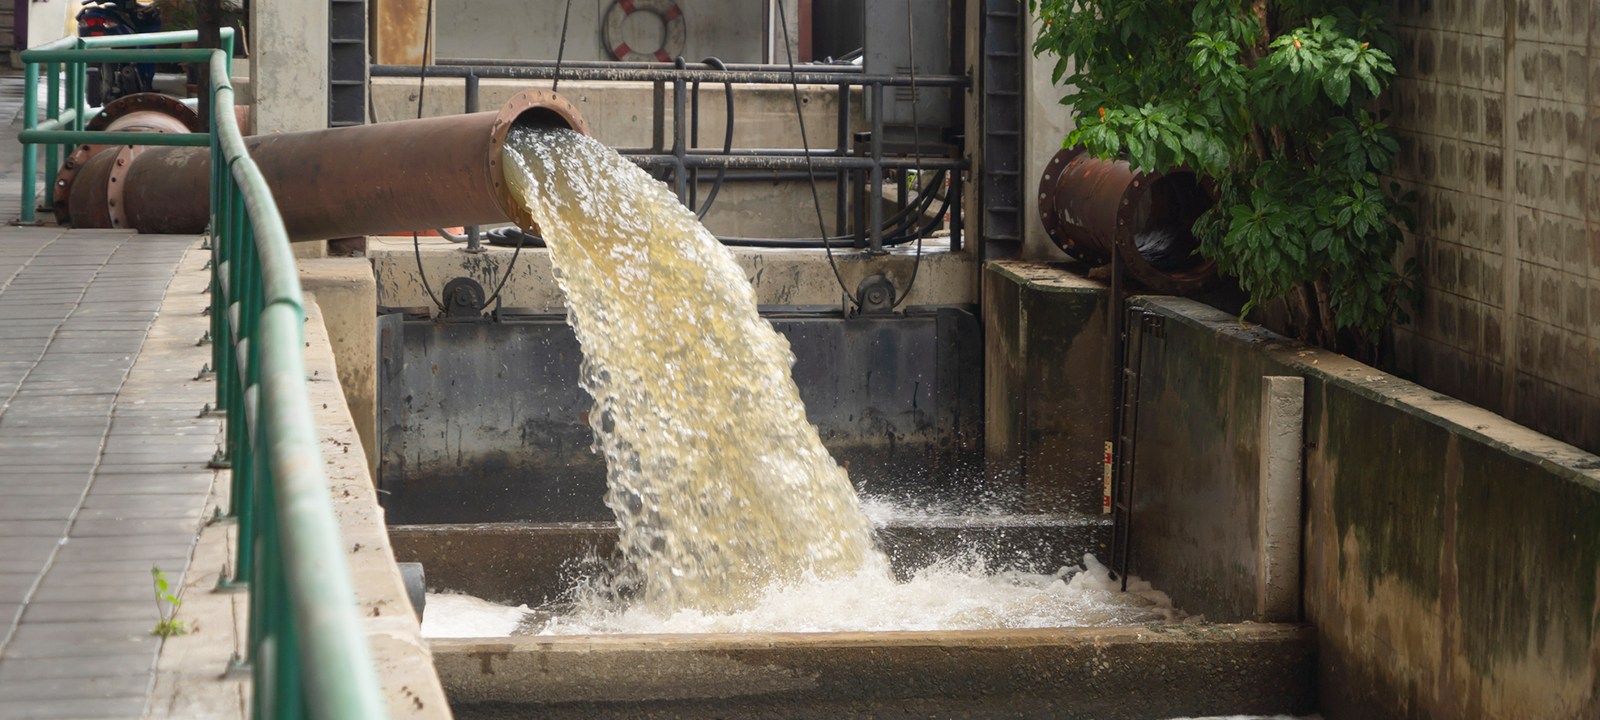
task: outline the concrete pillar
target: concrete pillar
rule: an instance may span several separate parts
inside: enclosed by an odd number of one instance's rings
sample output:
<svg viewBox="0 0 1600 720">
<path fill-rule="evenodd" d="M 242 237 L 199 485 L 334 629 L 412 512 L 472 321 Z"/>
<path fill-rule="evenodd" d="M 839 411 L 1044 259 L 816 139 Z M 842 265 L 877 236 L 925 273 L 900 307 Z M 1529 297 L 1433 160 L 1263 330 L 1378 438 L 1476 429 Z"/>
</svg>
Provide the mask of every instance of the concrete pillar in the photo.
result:
<svg viewBox="0 0 1600 720">
<path fill-rule="evenodd" d="M 1262 378 L 1261 413 L 1259 425 L 1259 470 L 1257 606 L 1257 620 L 1263 622 L 1294 622 L 1300 618 L 1300 576 L 1302 537 L 1303 433 L 1304 378 L 1269 376 Z"/>
<path fill-rule="evenodd" d="M 252 3 L 250 9 L 251 35 L 246 39 L 250 56 L 251 85 L 254 104 L 252 112 L 255 135 L 323 129 L 328 126 L 328 43 L 329 21 L 327 0 L 275 0 Z M 325 257 L 326 242 L 297 243 L 294 248 L 295 257 Z"/>
<path fill-rule="evenodd" d="M 1031 44 L 1036 36 L 1040 21 L 1032 19 L 1027 37 L 1028 49 L 1023 53 L 1026 81 L 1024 91 L 1024 125 L 1026 134 L 1023 150 L 1023 181 L 1024 215 L 1022 260 L 1063 261 L 1071 259 L 1051 241 L 1038 217 L 1038 182 L 1051 158 L 1061 149 L 1064 139 L 1075 127 L 1071 107 L 1060 104 L 1060 99 L 1073 90 L 1067 85 L 1055 85 L 1052 80 L 1054 68 L 1060 57 L 1052 53 L 1036 56 L 1031 52 Z"/>
<path fill-rule="evenodd" d="M 328 124 L 328 43 L 329 21 L 327 0 L 276 0 L 251 4 L 250 15 L 252 36 L 248 38 L 255 105 L 252 111 L 256 134 L 305 131 L 326 128 Z"/>
</svg>

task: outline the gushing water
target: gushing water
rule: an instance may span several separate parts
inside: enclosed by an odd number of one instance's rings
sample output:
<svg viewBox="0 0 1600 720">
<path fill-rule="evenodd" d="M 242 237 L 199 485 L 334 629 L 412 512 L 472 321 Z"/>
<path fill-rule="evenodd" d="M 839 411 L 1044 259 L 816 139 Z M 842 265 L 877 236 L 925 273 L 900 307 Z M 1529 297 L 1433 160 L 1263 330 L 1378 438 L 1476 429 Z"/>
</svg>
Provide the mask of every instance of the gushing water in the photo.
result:
<svg viewBox="0 0 1600 720">
<path fill-rule="evenodd" d="M 580 382 L 596 401 L 588 419 L 608 468 L 607 504 L 617 516 L 624 566 L 580 581 L 563 608 L 506 608 L 452 595 L 437 602 L 458 616 L 454 627 L 435 624 L 437 633 L 503 633 L 507 622 L 521 623 L 523 631 L 547 634 L 881 630 L 1030 627 L 1158 622 L 1176 619 L 1167 597 L 1136 581 L 1125 594 L 1093 556 L 1048 576 L 987 567 L 976 557 L 948 558 L 898 583 L 872 540 L 873 522 L 807 419 L 790 372 L 794 359 L 786 340 L 757 314 L 754 292 L 732 256 L 662 184 L 602 144 L 568 130 L 513 128 L 506 143 L 506 178 L 541 228 L 584 355 Z M 874 505 L 878 520 L 897 511 Z"/>
<path fill-rule="evenodd" d="M 619 519 L 621 551 L 638 576 L 644 605 L 657 613 L 733 611 L 753 605 L 767 588 L 860 575 L 889 578 L 887 562 L 873 546 L 870 525 L 844 472 L 832 459 L 808 420 L 789 371 L 794 359 L 786 340 L 758 315 L 753 290 L 732 256 L 660 182 L 600 143 L 567 129 L 513 128 L 506 141 L 506 179 L 541 228 L 584 356 L 580 382 L 596 401 L 588 418 L 608 467 L 607 504 Z"/>
</svg>

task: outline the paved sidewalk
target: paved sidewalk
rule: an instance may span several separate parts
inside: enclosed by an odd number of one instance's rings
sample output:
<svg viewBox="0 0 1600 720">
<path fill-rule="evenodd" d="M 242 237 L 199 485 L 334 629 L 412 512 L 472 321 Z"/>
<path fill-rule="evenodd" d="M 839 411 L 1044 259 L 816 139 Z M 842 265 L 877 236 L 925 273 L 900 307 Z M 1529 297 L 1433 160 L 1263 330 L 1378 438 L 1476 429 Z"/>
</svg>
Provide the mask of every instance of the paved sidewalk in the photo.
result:
<svg viewBox="0 0 1600 720">
<path fill-rule="evenodd" d="M 193 380 L 210 351 L 194 343 L 206 326 L 203 295 L 190 288 L 193 298 L 168 298 L 171 317 L 157 319 L 181 259 L 198 244 L 195 237 L 136 235 L 130 232 L 0 227 L 0 718 L 140 718 L 148 701 L 160 639 L 149 634 L 157 618 L 149 570 L 157 565 L 174 580 L 184 576 L 216 473 L 206 467 L 218 440 L 219 419 L 196 417 L 214 391 L 213 383 Z M 188 272 L 199 273 L 194 256 Z M 176 313 L 171 302 L 189 306 Z"/>
</svg>

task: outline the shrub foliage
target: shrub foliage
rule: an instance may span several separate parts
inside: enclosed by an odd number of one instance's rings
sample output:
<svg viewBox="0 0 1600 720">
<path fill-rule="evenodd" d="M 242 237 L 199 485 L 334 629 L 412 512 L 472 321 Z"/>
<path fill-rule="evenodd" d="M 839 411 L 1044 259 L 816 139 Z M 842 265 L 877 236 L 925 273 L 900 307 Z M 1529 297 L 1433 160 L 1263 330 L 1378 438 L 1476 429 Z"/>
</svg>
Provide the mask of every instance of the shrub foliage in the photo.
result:
<svg viewBox="0 0 1600 720">
<path fill-rule="evenodd" d="M 1137 168 L 1161 172 L 1184 165 L 1212 179 L 1217 203 L 1196 225 L 1202 251 L 1250 292 L 1249 308 L 1281 297 L 1287 299 L 1295 331 L 1301 338 L 1334 349 L 1342 338 L 1368 356 L 1378 333 L 1389 321 L 1409 322 L 1405 308 L 1420 301 L 1415 262 L 1397 270 L 1392 259 L 1403 236 L 1399 223 L 1411 224 L 1411 194 L 1402 196 L 1396 183 L 1382 188 L 1379 177 L 1392 170 L 1398 145 L 1392 130 L 1374 113 L 1375 99 L 1392 82 L 1397 45 L 1381 2 L 1362 0 L 1029 0 L 1032 11 L 1043 22 L 1033 51 L 1058 55 L 1053 78 L 1075 89 L 1061 101 L 1075 108 L 1077 125 L 1065 145 L 1082 144 L 1101 158 L 1123 155 Z"/>
</svg>

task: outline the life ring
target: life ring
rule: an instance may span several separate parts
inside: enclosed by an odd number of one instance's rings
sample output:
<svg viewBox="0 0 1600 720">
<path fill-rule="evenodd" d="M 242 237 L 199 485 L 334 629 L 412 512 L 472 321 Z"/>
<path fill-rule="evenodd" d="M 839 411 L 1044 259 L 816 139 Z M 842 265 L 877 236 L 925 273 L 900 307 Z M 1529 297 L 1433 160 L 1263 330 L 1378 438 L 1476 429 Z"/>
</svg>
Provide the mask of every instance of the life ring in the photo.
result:
<svg viewBox="0 0 1600 720">
<path fill-rule="evenodd" d="M 615 59 L 623 61 L 648 61 L 671 62 L 684 52 L 686 28 L 683 12 L 673 0 L 617 0 L 607 11 L 602 31 L 602 39 L 606 47 Z M 627 16 L 639 11 L 652 13 L 662 20 L 664 27 L 662 46 L 651 53 L 645 53 L 630 47 L 622 38 L 622 25 Z"/>
</svg>

